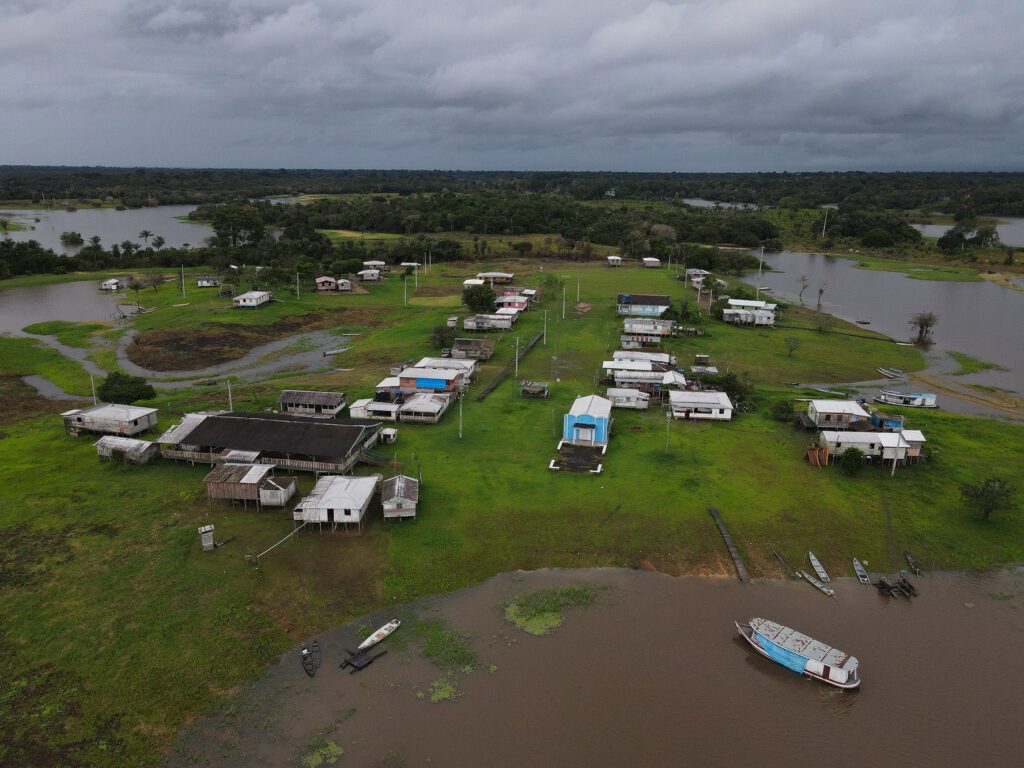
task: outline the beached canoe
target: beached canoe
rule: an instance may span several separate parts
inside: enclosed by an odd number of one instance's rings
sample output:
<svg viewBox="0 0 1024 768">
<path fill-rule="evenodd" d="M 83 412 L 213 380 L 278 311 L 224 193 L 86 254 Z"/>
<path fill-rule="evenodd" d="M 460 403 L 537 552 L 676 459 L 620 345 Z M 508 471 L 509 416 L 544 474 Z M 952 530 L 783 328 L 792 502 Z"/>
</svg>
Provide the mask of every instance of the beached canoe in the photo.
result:
<svg viewBox="0 0 1024 768">
<path fill-rule="evenodd" d="M 813 552 L 808 552 L 809 559 L 813 569 L 823 583 L 829 583 L 830 579 L 829 575 Z"/>
<path fill-rule="evenodd" d="M 363 651 L 377 644 L 386 638 L 398 628 L 401 624 L 400 620 L 394 619 L 384 625 L 369 636 L 358 646 L 357 651 Z"/>
<path fill-rule="evenodd" d="M 853 566 L 856 574 L 859 580 L 862 584 L 871 584 L 870 578 L 866 570 L 862 564 L 857 558 L 853 558 Z"/>
<path fill-rule="evenodd" d="M 804 570 L 801 570 L 800 573 L 803 578 L 824 594 L 831 597 L 834 597 L 834 590 L 821 581 Z"/>
</svg>

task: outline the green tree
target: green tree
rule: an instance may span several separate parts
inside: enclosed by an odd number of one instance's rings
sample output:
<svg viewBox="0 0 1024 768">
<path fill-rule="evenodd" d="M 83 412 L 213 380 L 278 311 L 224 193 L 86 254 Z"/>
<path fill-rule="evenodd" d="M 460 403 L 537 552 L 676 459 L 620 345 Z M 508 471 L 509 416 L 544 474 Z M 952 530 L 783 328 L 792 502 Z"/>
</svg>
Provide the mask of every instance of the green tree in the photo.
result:
<svg viewBox="0 0 1024 768">
<path fill-rule="evenodd" d="M 838 462 L 841 471 L 845 474 L 851 476 L 858 474 L 863 468 L 865 464 L 865 455 L 863 451 L 857 448 L 847 448 L 839 457 Z"/>
<path fill-rule="evenodd" d="M 445 325 L 434 326 L 431 337 L 431 345 L 440 349 L 449 349 L 453 346 L 454 340 L 457 335 L 457 328 L 450 328 Z"/>
<path fill-rule="evenodd" d="M 251 206 L 237 205 L 224 205 L 216 208 L 213 214 L 211 224 L 215 234 L 217 245 L 235 247 L 242 245 L 254 245 L 262 240 L 264 232 L 264 227 L 262 219 L 258 211 Z"/>
<path fill-rule="evenodd" d="M 160 250 L 166 243 L 165 238 L 159 235 L 154 237 L 153 242 L 153 246 L 156 250 Z"/>
<path fill-rule="evenodd" d="M 121 373 L 116 371 L 109 374 L 98 388 L 97 393 L 100 398 L 108 403 L 131 404 L 140 400 L 147 400 L 155 397 L 155 392 L 152 386 L 143 378 Z"/>
<path fill-rule="evenodd" d="M 931 311 L 914 313 L 908 323 L 917 330 L 917 342 L 923 342 L 928 338 L 939 320 L 939 316 Z"/>
<path fill-rule="evenodd" d="M 70 246 L 79 246 L 84 243 L 84 239 L 80 233 L 72 231 L 65 231 L 59 236 L 62 244 Z"/>
<path fill-rule="evenodd" d="M 147 248 L 148 246 L 148 242 L 151 237 L 153 237 L 153 233 L 147 229 L 141 230 L 138 236 L 143 240 Z"/>
<path fill-rule="evenodd" d="M 800 346 L 802 342 L 799 338 L 789 336 L 784 339 L 788 352 L 789 357 L 792 357 L 794 351 Z"/>
<path fill-rule="evenodd" d="M 486 314 L 494 312 L 495 303 L 495 294 L 491 287 L 487 285 L 472 285 L 465 288 L 463 292 L 463 303 L 473 311 L 479 313 Z"/>
<path fill-rule="evenodd" d="M 961 486 L 961 494 L 964 502 L 979 512 L 982 520 L 989 520 L 991 513 L 996 511 L 1012 509 L 1015 505 L 1015 488 L 1004 478 L 996 476 L 991 476 L 975 484 L 965 484 Z"/>
</svg>

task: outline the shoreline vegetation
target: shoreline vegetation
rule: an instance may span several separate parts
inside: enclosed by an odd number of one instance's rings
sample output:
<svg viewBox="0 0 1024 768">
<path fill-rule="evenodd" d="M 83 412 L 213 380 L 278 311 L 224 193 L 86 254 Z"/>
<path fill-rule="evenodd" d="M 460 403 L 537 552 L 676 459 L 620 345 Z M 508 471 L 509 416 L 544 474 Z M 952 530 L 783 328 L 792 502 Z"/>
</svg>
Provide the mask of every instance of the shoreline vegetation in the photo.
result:
<svg viewBox="0 0 1024 768">
<path fill-rule="evenodd" d="M 695 294 L 666 270 L 606 269 L 597 261 L 544 258 L 511 250 L 519 241 L 541 250 L 544 235 L 499 236 L 504 254 L 437 262 L 405 283 L 397 270 L 362 293 L 329 296 L 311 290 L 312 272 L 305 273 L 301 298 L 291 293 L 295 269 L 283 270 L 273 305 L 253 311 L 231 310 L 212 288 L 205 293 L 189 284 L 183 301 L 172 283 L 142 290 L 142 303 L 155 309 L 128 322 L 154 355 L 163 342 L 182 365 L 203 354 L 187 348 L 190 333 L 214 329 L 217 343 L 231 356 L 280 329 L 311 325 L 360 334 L 319 370 L 283 371 L 257 381 L 232 381 L 236 410 L 272 409 L 282 388 L 340 390 L 351 400 L 369 395 L 395 362 L 438 353 L 431 335 L 451 315 L 463 316 L 461 282 L 484 268 L 513 271 L 522 285 L 542 288 L 543 303 L 522 317 L 515 332 L 495 335 L 495 356 L 482 366 L 470 392 L 480 391 L 514 358 L 516 336 L 530 338 L 547 326 L 548 338 L 520 360 L 520 378 L 552 382 L 549 400 L 520 399 L 513 382 L 504 382 L 484 401 L 466 398 L 462 436 L 454 413 L 436 425 L 404 425 L 383 474 L 423 472 L 421 505 L 416 522 L 387 525 L 373 518 L 362 536 L 300 533 L 252 567 L 244 555 L 263 551 L 292 529 L 288 513 L 235 507 L 207 500 L 202 481 L 209 468 L 161 460 L 138 468 L 98 462 L 92 439 L 65 436 L 59 416 L 65 404 L 36 397 L 20 377 L 40 374 L 77 396 L 91 393 L 85 368 L 34 338 L 0 337 L 0 495 L 0 591 L 5 617 L 0 632 L 0 677 L 11 682 L 0 709 L 0 762 L 114 765 L 154 763 L 186 723 L 217 706 L 227 692 L 256 676 L 298 640 L 394 605 L 476 584 L 498 573 L 545 568 L 628 567 L 665 573 L 732 577 L 732 565 L 706 512 L 710 505 L 721 511 L 750 571 L 761 578 L 782 575 L 772 549 L 796 563 L 812 548 L 828 568 L 845 574 L 851 552 L 883 569 L 898 569 L 903 548 L 912 549 L 926 568 L 983 568 L 1024 561 L 1024 518 L 1007 512 L 984 524 L 961 502 L 960 487 L 998 471 L 1023 484 L 1024 426 L 991 419 L 907 409 L 907 426 L 927 433 L 929 460 L 895 472 L 871 466 L 855 477 L 802 460 L 810 437 L 771 416 L 777 403 L 821 395 L 778 382 L 815 382 L 837 387 L 875 377 L 876 367 L 893 367 L 920 376 L 926 362 L 918 349 L 885 342 L 881 335 L 835 319 L 824 326 L 814 311 L 789 306 L 779 330 L 738 328 L 707 317 L 689 316 L 705 335 L 677 337 L 665 346 L 686 366 L 700 353 L 750 385 L 746 411 L 723 423 L 668 422 L 660 411 L 617 411 L 604 474 L 594 478 L 548 471 L 563 414 L 576 395 L 603 389 L 594 378 L 622 332 L 614 306 L 617 292 L 664 293 L 696 310 Z M 126 330 L 104 324 L 49 322 L 26 327 L 83 351 L 108 371 L 117 365 L 108 345 Z M 160 432 L 186 412 L 227 407 L 227 379 L 157 393 Z M 176 274 L 176 263 L 80 274 L 23 276 L 0 281 L 1 289 L 111 276 Z M 512 612 L 535 629 L 549 629 L 576 598 L 550 595 L 527 600 Z M 460 658 L 458 638 L 431 624 L 439 658 Z M 195 529 L 214 523 L 218 540 L 231 543 L 213 552 L 200 551 Z M 463 233 L 462 248 L 479 248 L 479 236 Z M 299 494 L 309 493 L 314 478 L 299 476 Z M 943 263 L 935 274 L 956 275 L 959 268 Z M 222 262 L 245 264 L 225 247 Z M 50 641 L 45 659 L 37 651 L 40 636 Z M 961 367 L 993 365 L 966 356 Z M 186 266 L 187 278 L 211 268 Z M 561 319 L 562 287 L 569 298 Z M 786 336 L 800 337 L 794 353 Z"/>
</svg>

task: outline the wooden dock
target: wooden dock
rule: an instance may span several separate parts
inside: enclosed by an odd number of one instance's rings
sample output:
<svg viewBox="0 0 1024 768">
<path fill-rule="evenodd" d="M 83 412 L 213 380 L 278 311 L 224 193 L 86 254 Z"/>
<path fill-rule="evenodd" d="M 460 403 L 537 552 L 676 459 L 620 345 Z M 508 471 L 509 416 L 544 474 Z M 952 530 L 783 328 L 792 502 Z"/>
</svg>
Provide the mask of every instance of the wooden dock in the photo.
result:
<svg viewBox="0 0 1024 768">
<path fill-rule="evenodd" d="M 717 525 L 724 540 L 729 553 L 733 560 L 739 580 L 743 583 L 750 583 L 751 579 L 745 565 L 742 560 L 733 540 L 725 524 L 718 511 L 710 507 L 709 512 Z"/>
</svg>

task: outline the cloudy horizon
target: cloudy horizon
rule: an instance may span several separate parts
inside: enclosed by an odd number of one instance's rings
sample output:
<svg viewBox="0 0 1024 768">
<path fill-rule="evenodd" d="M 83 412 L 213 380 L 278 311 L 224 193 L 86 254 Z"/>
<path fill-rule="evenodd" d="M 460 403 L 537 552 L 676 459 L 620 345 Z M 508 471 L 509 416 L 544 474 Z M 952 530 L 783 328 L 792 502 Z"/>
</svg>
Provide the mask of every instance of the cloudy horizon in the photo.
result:
<svg viewBox="0 0 1024 768">
<path fill-rule="evenodd" d="M 158 6 L 132 0 L 12 0 L 0 26 L 0 77 L 5 84 L 4 108 L 0 112 L 0 164 L 146 166 L 667 171 L 895 170 L 1021 170 L 1024 141 L 1024 48 L 1015 39 L 1024 22 L 1024 5 L 1007 2 L 976 4 L 954 0 L 917 0 L 909 3 L 734 0 L 684 2 L 531 0 L 515 3 L 437 0 L 428 6 L 391 0 L 179 0 Z"/>
</svg>

